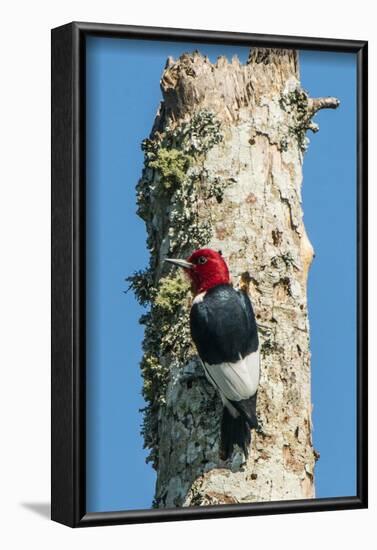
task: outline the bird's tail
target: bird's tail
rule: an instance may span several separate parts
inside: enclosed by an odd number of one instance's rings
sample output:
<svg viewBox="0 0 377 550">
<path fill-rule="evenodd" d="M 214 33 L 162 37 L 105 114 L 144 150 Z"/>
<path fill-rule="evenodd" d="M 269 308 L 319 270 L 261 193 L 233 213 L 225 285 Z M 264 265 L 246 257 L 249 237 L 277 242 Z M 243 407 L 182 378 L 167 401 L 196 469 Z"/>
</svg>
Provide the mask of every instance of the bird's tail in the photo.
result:
<svg viewBox="0 0 377 550">
<path fill-rule="evenodd" d="M 236 417 L 232 416 L 227 407 L 224 406 L 221 425 L 221 439 L 220 456 L 223 461 L 231 457 L 235 445 L 237 445 L 243 452 L 247 460 L 251 439 L 251 433 L 250 428 L 246 420 L 242 414 L 240 414 Z"/>
</svg>

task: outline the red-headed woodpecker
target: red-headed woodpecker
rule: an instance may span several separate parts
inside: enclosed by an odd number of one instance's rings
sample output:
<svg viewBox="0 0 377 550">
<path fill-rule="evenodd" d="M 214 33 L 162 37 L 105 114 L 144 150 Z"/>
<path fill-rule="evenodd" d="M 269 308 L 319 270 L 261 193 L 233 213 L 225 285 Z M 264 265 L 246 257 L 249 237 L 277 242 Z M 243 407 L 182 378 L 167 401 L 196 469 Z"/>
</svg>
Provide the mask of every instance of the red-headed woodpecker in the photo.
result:
<svg viewBox="0 0 377 550">
<path fill-rule="evenodd" d="M 224 460 L 231 457 L 235 443 L 241 448 L 247 458 L 251 439 L 250 428 L 259 429 L 256 411 L 256 401 L 259 378 L 259 343 L 256 322 L 251 302 L 245 290 L 235 290 L 231 284 L 228 267 L 220 253 L 210 249 L 202 249 L 194 252 L 187 260 L 175 259 L 165 260 L 184 269 L 190 280 L 194 297 L 190 313 L 190 325 L 192 338 L 195 344 L 207 378 L 219 392 L 223 405 L 223 412 L 221 426 L 221 442 L 220 455 Z"/>
</svg>

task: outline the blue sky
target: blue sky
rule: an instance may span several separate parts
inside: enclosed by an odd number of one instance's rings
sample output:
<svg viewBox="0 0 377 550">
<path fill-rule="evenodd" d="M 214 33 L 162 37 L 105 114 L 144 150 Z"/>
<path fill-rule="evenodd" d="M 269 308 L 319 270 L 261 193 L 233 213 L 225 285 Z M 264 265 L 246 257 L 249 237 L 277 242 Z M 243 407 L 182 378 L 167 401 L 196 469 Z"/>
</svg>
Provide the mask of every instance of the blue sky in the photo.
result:
<svg viewBox="0 0 377 550">
<path fill-rule="evenodd" d="M 87 511 L 104 511 L 149 508 L 154 494 L 155 472 L 145 462 L 146 454 L 140 434 L 142 400 L 139 366 L 143 328 L 137 323 L 142 311 L 131 293 L 124 294 L 126 276 L 147 265 L 144 222 L 136 216 L 135 186 L 141 173 L 143 161 L 140 143 L 149 134 L 161 97 L 159 82 L 167 56 L 178 57 L 182 52 L 197 49 L 214 61 L 218 55 L 237 56 L 244 62 L 249 51 L 243 47 L 127 40 L 90 37 L 87 46 Z M 321 132 L 313 136 L 304 163 L 303 204 L 306 228 L 317 255 L 310 271 L 308 291 L 311 332 L 314 443 L 321 456 L 316 468 L 316 489 L 318 497 L 354 495 L 356 491 L 355 447 L 356 301 L 356 137 L 355 133 L 356 89 L 356 58 L 354 54 L 338 54 L 322 52 L 300 52 L 302 84 L 312 96 L 335 95 L 342 101 L 338 111 L 321 111 L 316 118 Z"/>
</svg>

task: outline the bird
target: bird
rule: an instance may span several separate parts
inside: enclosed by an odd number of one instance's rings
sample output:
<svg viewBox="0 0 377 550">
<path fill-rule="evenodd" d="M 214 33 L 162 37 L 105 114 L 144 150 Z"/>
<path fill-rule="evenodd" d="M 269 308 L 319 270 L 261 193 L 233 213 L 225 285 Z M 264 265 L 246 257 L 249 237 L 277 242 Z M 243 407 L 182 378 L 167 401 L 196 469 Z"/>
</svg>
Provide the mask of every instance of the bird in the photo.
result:
<svg viewBox="0 0 377 550">
<path fill-rule="evenodd" d="M 220 396 L 223 405 L 220 434 L 220 459 L 226 460 L 232 457 L 234 449 L 238 446 L 247 460 L 251 441 L 251 428 L 260 431 L 260 427 L 256 410 L 258 389 L 260 376 L 260 351 L 257 326 L 252 304 L 247 292 L 243 289 L 235 289 L 231 283 L 229 270 L 221 252 L 206 247 L 193 252 L 187 260 L 167 257 L 165 261 L 183 269 L 190 281 L 194 298 L 191 305 L 190 316 L 191 337 L 195 345 L 207 379 L 215 388 Z"/>
</svg>

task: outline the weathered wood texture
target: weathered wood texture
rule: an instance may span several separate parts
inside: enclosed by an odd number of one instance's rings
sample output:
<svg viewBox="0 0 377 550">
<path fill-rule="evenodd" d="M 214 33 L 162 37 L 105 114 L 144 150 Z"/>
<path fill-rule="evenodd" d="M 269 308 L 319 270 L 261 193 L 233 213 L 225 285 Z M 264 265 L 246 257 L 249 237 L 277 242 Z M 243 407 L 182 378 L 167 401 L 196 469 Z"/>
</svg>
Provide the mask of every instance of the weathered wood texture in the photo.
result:
<svg viewBox="0 0 377 550">
<path fill-rule="evenodd" d="M 150 139 L 145 144 L 146 164 L 139 186 L 139 213 L 146 220 L 151 254 L 150 268 L 132 284 L 140 294 L 145 290 L 144 302 L 150 302 L 151 312 L 145 319 L 146 332 L 144 365 L 145 395 L 149 403 L 144 428 L 145 439 L 157 472 L 155 506 L 164 507 L 309 498 L 314 497 L 314 469 L 316 454 L 312 444 L 309 329 L 307 303 L 307 274 L 314 254 L 304 227 L 301 194 L 303 156 L 307 145 L 306 130 L 318 131 L 311 118 L 319 108 L 337 108 L 339 102 L 334 98 L 310 99 L 299 83 L 298 53 L 290 50 L 252 49 L 246 64 L 221 58 L 214 64 L 197 52 L 182 55 L 177 61 L 168 60 L 161 82 L 164 100 L 157 115 Z M 162 263 L 165 256 L 186 257 L 193 249 L 204 245 L 221 250 L 230 268 L 234 285 L 248 285 L 257 318 L 262 351 L 258 412 L 263 423 L 264 435 L 253 433 L 250 455 L 246 465 L 238 452 L 226 464 L 218 456 L 221 407 L 218 397 L 206 381 L 189 341 L 187 313 L 191 298 L 179 275 Z"/>
</svg>

